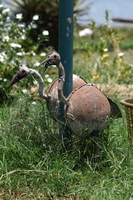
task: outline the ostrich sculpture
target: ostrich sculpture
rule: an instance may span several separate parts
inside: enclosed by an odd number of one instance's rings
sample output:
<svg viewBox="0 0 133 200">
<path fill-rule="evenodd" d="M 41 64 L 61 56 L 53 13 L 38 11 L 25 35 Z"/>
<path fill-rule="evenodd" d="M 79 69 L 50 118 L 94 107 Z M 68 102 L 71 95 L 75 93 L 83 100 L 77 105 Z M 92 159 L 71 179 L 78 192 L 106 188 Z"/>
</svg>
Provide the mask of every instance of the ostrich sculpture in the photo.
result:
<svg viewBox="0 0 133 200">
<path fill-rule="evenodd" d="M 97 144 L 99 140 L 99 133 L 104 130 L 107 126 L 109 117 L 112 116 L 117 118 L 122 117 L 121 114 L 119 107 L 111 100 L 104 95 L 100 90 L 91 84 L 85 84 L 75 89 L 71 92 L 67 98 L 65 97 L 63 93 L 63 89 L 65 78 L 65 73 L 63 65 L 62 65 L 60 56 L 53 48 L 48 55 L 48 58 L 41 63 L 42 64 L 46 63 L 44 70 L 45 71 L 48 67 L 50 65 L 56 65 L 58 69 L 59 73 L 58 86 L 58 94 L 59 100 L 63 102 L 65 106 L 64 107 L 64 111 L 66 122 L 66 123 L 72 132 L 73 133 L 78 136 L 82 138 L 88 138 L 91 136 L 93 136 L 96 142 L 95 153 L 99 153 L 100 150 L 98 145 Z"/>
<path fill-rule="evenodd" d="M 22 60 L 19 66 L 19 70 L 15 76 L 13 78 L 10 83 L 8 87 L 10 87 L 23 78 L 27 77 L 28 75 L 32 75 L 36 78 L 38 79 L 39 83 L 39 93 L 41 98 L 45 99 L 47 103 L 47 107 L 50 113 L 54 119 L 57 119 L 58 117 L 59 99 L 58 101 L 58 79 L 54 81 L 48 90 L 46 95 L 43 93 L 44 83 L 43 79 L 41 75 L 38 71 L 27 67 L 26 65 L 26 61 L 24 60 Z M 76 75 L 73 75 L 73 89 L 75 89 L 80 86 L 86 84 L 86 82 L 80 77 Z"/>
</svg>

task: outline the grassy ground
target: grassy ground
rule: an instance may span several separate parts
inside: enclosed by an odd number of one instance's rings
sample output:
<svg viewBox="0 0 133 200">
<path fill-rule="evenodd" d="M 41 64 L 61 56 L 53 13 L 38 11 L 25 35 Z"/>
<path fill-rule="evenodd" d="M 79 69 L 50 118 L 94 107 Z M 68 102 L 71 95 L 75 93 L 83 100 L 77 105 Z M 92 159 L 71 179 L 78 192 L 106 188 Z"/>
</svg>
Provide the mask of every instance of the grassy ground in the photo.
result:
<svg viewBox="0 0 133 200">
<path fill-rule="evenodd" d="M 1 131 L 0 136 L 0 187 L 0 199 L 49 199 L 86 199 L 112 200 L 133 199 L 133 191 L 132 187 L 133 183 L 132 177 L 133 167 L 132 151 L 130 150 L 125 121 L 124 111 L 122 107 L 123 119 L 119 119 L 110 124 L 110 127 L 102 133 L 103 142 L 101 146 L 101 156 L 102 158 L 100 163 L 93 163 L 93 154 L 91 154 L 90 143 L 89 141 L 82 141 L 75 137 L 72 138 L 73 142 L 71 148 L 69 147 L 67 151 L 62 151 L 62 146 L 57 137 L 58 131 L 57 124 L 50 118 L 43 100 L 38 100 L 34 101 L 26 96 L 20 95 L 17 100 L 15 100 L 9 105 L 4 105 L 0 110 L 0 127 Z M 105 140 L 104 135 L 108 135 L 108 142 Z"/>
<path fill-rule="evenodd" d="M 90 140 L 81 140 L 75 136 L 72 136 L 72 143 L 68 143 L 68 150 L 63 150 L 61 142 L 58 139 L 58 125 L 49 115 L 47 110 L 45 101 L 40 99 L 36 98 L 36 92 L 31 95 L 22 93 L 22 89 L 14 88 L 8 102 L 3 102 L 0 109 L 0 199 L 5 200 L 19 200 L 17 199 L 26 200 L 31 199 L 35 200 L 40 199 L 45 200 L 95 200 L 133 200 L 133 181 L 132 177 L 133 171 L 133 161 L 132 150 L 129 144 L 128 134 L 126 126 L 126 121 L 124 107 L 120 104 L 121 94 L 116 91 L 112 94 L 111 89 L 106 90 L 106 94 L 120 106 L 123 116 L 123 118 L 111 121 L 108 128 L 101 134 L 102 141 L 101 146 L 101 162 L 97 163 L 93 162 L 94 155 L 92 149 L 92 144 Z M 114 89 L 117 82 L 114 81 L 117 76 L 114 72 L 114 79 L 112 80 L 107 74 L 104 68 L 100 71 L 101 75 L 98 79 L 92 78 L 91 70 L 93 69 L 94 63 L 92 60 L 88 65 L 84 60 L 84 55 L 81 55 L 79 51 L 74 54 L 74 73 L 81 75 L 87 82 L 93 82 L 95 84 L 110 84 Z M 125 53 L 129 55 L 124 62 L 131 63 L 132 50 L 127 49 Z M 129 81 L 127 82 L 123 80 L 121 83 L 128 85 Z M 126 96 L 131 97 L 131 94 L 126 94 Z M 108 72 L 108 74 L 111 72 L 112 68 Z"/>
</svg>

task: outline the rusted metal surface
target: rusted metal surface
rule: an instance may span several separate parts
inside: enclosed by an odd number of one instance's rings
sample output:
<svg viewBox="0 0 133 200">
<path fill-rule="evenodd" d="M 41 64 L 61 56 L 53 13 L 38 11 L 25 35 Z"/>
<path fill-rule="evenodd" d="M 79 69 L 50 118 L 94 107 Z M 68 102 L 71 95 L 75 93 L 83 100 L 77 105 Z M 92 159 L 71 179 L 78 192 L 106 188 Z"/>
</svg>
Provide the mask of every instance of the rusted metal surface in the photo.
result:
<svg viewBox="0 0 133 200">
<path fill-rule="evenodd" d="M 47 92 L 47 96 L 51 98 L 48 98 L 47 102 L 47 106 L 50 113 L 53 117 L 57 118 L 58 116 L 59 103 L 58 96 L 58 79 L 56 79 L 52 84 L 48 90 Z M 75 89 L 87 83 L 85 81 L 82 77 L 76 76 L 78 75 L 73 74 L 73 89 Z"/>
<path fill-rule="evenodd" d="M 88 138 L 92 132 L 96 130 L 100 132 L 106 128 L 107 124 L 107 120 L 110 115 L 111 111 L 111 107 L 109 102 L 105 95 L 98 89 L 91 85 L 87 84 L 83 86 L 82 86 L 71 93 L 69 97 L 68 104 L 69 104 L 66 109 L 66 120 L 68 125 L 74 134 L 82 138 Z"/>
<path fill-rule="evenodd" d="M 23 58 L 23 61 L 22 59 L 19 66 L 19 70 L 16 74 L 12 79 L 8 87 L 9 87 L 13 86 L 16 82 L 20 82 L 18 81 L 24 78 L 29 75 L 29 70 L 26 66 L 26 62 Z"/>
<path fill-rule="evenodd" d="M 121 113 L 119 107 L 111 100 L 105 96 L 103 92 L 91 84 L 86 84 L 79 87 L 75 89 L 73 87 L 73 90 L 67 98 L 64 96 L 63 91 L 64 83 L 64 79 L 60 78 L 61 79 L 58 79 L 58 87 L 56 87 L 58 91 L 55 95 L 51 95 L 52 97 L 56 96 L 60 98 L 58 99 L 63 102 L 64 106 L 65 116 L 65 123 L 71 130 L 74 134 L 82 138 L 87 138 L 91 135 L 98 138 L 99 137 L 99 133 L 105 129 L 107 125 L 108 117 L 113 116 L 121 117 Z M 52 50 L 51 54 L 49 54 L 48 58 L 49 60 L 46 59 L 43 63 L 52 64 L 56 64 L 56 65 L 59 70 L 59 74 L 61 74 L 61 77 L 65 78 L 65 71 L 62 70 L 63 68 L 61 61 L 59 63 L 60 55 L 54 50 Z M 52 108 L 52 110 L 55 110 L 55 103 Z M 57 104 L 57 108 L 58 106 L 60 104 Z M 52 102 L 54 102 L 53 99 Z"/>
</svg>

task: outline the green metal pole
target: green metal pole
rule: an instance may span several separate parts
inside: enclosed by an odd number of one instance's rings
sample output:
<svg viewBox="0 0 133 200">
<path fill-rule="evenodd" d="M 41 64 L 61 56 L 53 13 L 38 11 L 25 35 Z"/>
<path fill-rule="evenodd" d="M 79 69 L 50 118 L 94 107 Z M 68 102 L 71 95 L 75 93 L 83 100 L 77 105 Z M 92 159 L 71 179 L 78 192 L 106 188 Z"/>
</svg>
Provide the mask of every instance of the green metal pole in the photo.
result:
<svg viewBox="0 0 133 200">
<path fill-rule="evenodd" d="M 64 88 L 63 93 L 64 91 L 64 96 L 68 96 L 72 90 L 73 86 L 73 44 L 73 0 L 59 0 L 59 52 L 61 57 L 61 61 L 65 69 L 65 76 L 66 74 Z M 66 126 L 61 126 L 59 132 L 60 138 L 67 139 L 69 136 L 69 132 Z M 65 123 L 64 110 L 64 106 L 61 102 L 60 104 L 59 115 L 59 120 L 64 123 Z"/>
</svg>

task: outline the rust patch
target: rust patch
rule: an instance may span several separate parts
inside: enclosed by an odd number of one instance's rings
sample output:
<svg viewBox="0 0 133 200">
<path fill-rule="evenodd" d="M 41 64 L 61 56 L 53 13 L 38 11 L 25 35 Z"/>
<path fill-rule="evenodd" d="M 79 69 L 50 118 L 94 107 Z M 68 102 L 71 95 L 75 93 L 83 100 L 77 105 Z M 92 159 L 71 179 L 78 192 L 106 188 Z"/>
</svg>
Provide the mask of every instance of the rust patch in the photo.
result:
<svg viewBox="0 0 133 200">
<path fill-rule="evenodd" d="M 87 85 L 87 84 L 83 86 L 82 86 L 74 91 L 72 92 L 74 93 L 70 94 L 69 101 L 69 106 L 67 106 L 66 113 L 66 119 L 69 126 L 74 134 L 84 138 L 88 137 L 92 132 L 93 130 L 97 130 L 101 131 L 105 128 L 107 124 L 107 120 L 108 116 L 110 116 L 111 109 L 110 104 L 108 100 L 104 94 L 98 89 L 91 85 Z"/>
<path fill-rule="evenodd" d="M 58 98 L 58 79 L 56 79 L 52 84 L 48 90 L 47 92 L 47 96 L 51 97 L 49 98 L 47 103 L 49 112 L 57 118 L 58 118 L 59 101 Z M 75 89 L 87 83 L 85 81 L 83 78 L 76 75 L 73 75 L 73 89 Z"/>
</svg>

